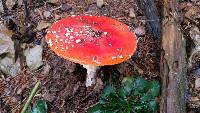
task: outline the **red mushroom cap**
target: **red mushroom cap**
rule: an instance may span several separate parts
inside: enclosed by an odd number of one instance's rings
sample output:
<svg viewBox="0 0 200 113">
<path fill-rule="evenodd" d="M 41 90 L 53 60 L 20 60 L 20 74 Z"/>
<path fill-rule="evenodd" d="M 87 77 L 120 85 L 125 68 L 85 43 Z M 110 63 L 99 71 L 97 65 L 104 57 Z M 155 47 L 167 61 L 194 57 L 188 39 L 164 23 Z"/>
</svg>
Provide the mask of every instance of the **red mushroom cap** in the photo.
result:
<svg viewBox="0 0 200 113">
<path fill-rule="evenodd" d="M 53 24 L 49 30 L 46 35 L 46 39 L 50 47 L 55 53 L 64 58 L 77 63 L 89 65 L 103 66 L 104 65 L 112 65 L 120 63 L 130 58 L 135 51 L 137 43 L 135 33 L 131 32 L 130 28 L 126 25 L 114 19 L 102 16 L 95 16 L 86 15 L 82 16 L 71 16 L 60 20 Z"/>
</svg>

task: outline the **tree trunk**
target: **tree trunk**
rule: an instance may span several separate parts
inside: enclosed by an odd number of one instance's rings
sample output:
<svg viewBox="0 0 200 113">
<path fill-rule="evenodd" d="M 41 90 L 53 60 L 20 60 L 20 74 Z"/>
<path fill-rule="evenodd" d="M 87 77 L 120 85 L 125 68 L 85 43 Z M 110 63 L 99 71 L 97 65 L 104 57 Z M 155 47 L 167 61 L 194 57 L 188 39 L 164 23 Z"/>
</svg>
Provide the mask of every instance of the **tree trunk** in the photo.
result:
<svg viewBox="0 0 200 113">
<path fill-rule="evenodd" d="M 160 38 L 161 30 L 160 17 L 158 16 L 158 12 L 155 4 L 155 0 L 138 0 L 138 4 L 139 6 L 142 10 L 146 18 L 147 26 L 149 30 L 153 35 L 154 36 L 153 38 L 155 39 Z"/>
<path fill-rule="evenodd" d="M 178 1 L 176 0 L 163 0 L 163 4 L 164 6 L 163 10 L 162 31 L 162 42 L 161 47 L 162 45 L 161 57 L 160 72 L 162 80 L 162 91 L 160 107 L 160 112 L 163 113 L 186 113 L 185 95 L 186 89 L 186 70 L 187 72 L 186 65 L 186 43 L 184 38 L 181 32 L 179 27 L 180 20 L 177 7 L 178 7 Z"/>
</svg>

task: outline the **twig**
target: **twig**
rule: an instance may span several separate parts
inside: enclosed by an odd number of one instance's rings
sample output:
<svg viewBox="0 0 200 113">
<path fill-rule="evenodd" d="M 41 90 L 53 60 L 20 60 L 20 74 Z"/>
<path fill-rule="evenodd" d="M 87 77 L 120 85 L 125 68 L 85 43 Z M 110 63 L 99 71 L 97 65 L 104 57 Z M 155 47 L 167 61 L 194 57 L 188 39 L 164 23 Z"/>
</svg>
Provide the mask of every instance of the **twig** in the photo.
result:
<svg viewBox="0 0 200 113">
<path fill-rule="evenodd" d="M 93 107 L 98 104 L 100 104 L 98 102 L 84 109 L 87 110 L 92 107 Z"/>
<path fill-rule="evenodd" d="M 25 113 L 32 99 L 35 95 L 37 91 L 40 84 L 40 81 L 38 81 L 35 85 L 32 91 L 31 92 L 31 93 L 28 98 L 28 99 L 23 108 L 21 112 L 21 113 Z"/>
<path fill-rule="evenodd" d="M 7 98 L 10 96 L 1 96 L 0 99 Z"/>
<path fill-rule="evenodd" d="M 90 92 L 87 96 L 86 94 L 85 98 L 80 101 L 80 103 L 84 101 L 95 92 L 92 92 L 94 91 Z"/>
</svg>

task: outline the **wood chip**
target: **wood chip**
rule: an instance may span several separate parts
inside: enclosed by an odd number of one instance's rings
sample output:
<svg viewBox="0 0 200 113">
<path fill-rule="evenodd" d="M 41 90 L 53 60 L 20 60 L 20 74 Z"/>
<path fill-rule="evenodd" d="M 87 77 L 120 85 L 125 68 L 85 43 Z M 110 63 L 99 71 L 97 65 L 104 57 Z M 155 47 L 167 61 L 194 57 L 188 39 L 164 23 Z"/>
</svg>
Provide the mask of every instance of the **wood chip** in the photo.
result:
<svg viewBox="0 0 200 113">
<path fill-rule="evenodd" d="M 133 8 L 130 8 L 129 11 L 129 17 L 134 18 L 136 17 L 135 13 Z"/>
</svg>

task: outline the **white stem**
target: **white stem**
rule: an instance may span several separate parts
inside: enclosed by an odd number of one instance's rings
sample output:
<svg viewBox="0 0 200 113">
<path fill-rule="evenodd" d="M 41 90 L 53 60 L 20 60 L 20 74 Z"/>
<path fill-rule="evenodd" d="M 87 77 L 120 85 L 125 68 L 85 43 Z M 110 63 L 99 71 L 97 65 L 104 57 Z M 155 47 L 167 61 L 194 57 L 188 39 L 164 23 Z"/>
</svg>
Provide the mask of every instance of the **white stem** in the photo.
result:
<svg viewBox="0 0 200 113">
<path fill-rule="evenodd" d="M 87 69 L 87 74 L 86 83 L 86 87 L 93 86 L 91 85 L 96 83 L 96 72 L 99 67 L 92 65 L 83 65 L 83 67 Z"/>
</svg>

